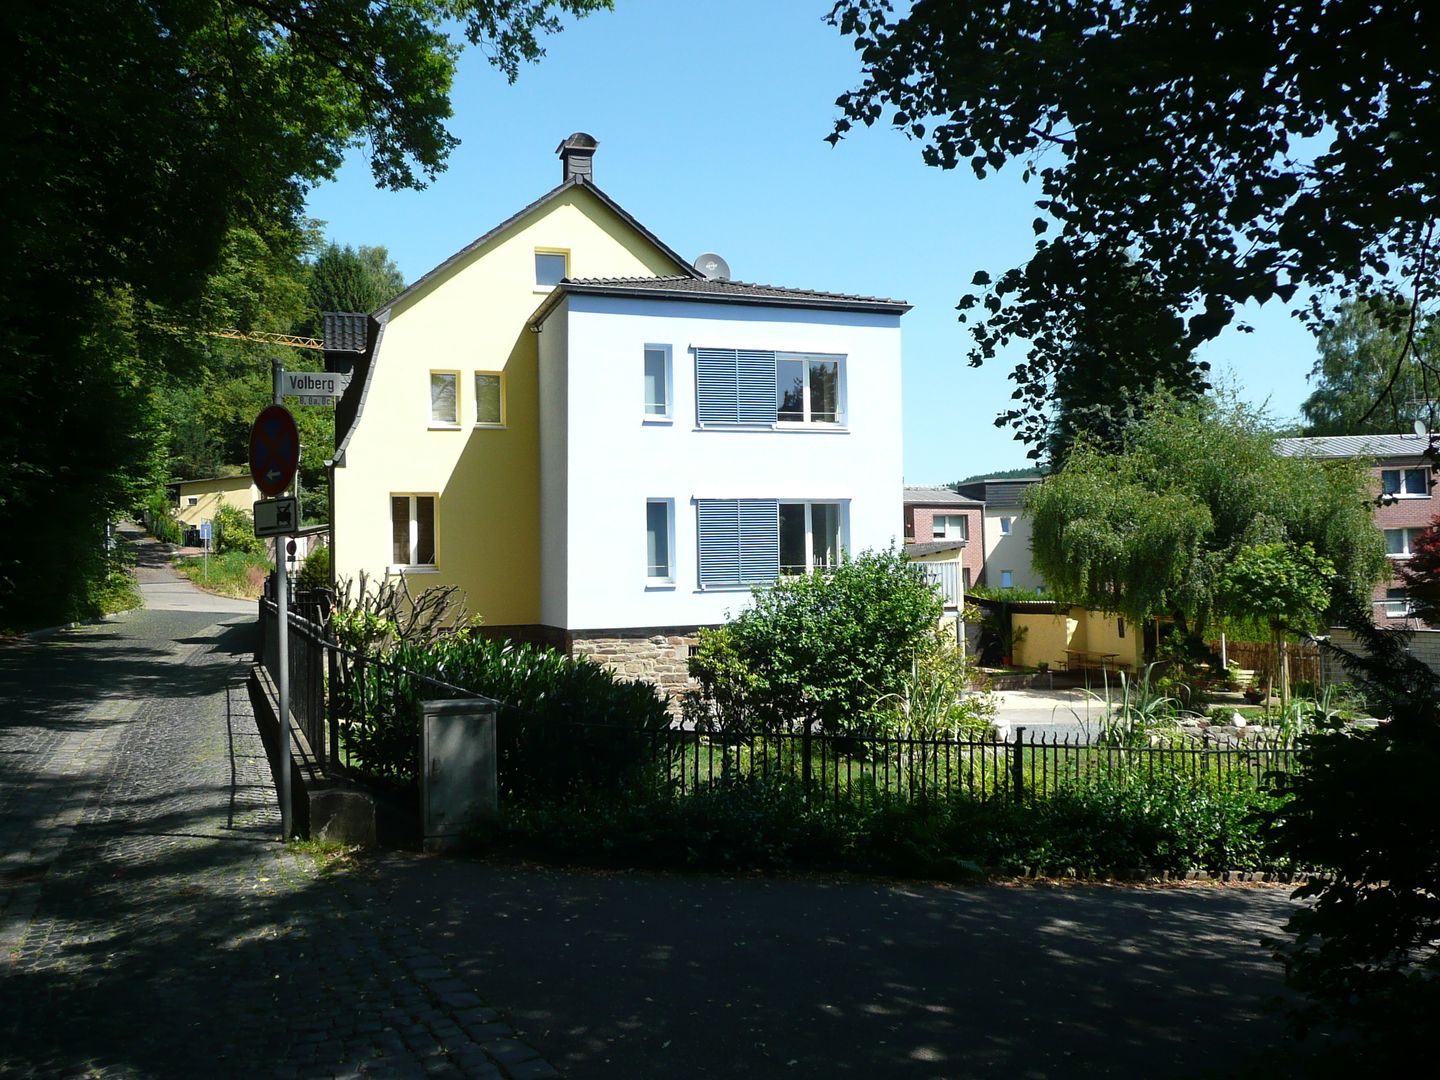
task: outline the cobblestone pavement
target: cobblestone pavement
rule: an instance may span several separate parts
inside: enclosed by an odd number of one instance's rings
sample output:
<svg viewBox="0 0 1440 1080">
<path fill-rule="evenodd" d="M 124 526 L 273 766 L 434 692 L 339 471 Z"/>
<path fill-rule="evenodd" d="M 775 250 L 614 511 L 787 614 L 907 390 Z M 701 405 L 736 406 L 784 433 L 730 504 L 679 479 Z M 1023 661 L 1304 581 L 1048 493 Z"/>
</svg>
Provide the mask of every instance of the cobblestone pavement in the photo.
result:
<svg viewBox="0 0 1440 1080">
<path fill-rule="evenodd" d="M 326 873 L 320 858 L 281 846 L 273 784 L 242 681 L 254 634 L 244 617 L 170 610 L 143 611 L 0 651 L 0 1075 L 116 1077 L 426 1075 L 527 1078 L 559 1075 L 425 945 L 417 927 L 401 924 L 378 902 L 365 872 Z"/>
</svg>

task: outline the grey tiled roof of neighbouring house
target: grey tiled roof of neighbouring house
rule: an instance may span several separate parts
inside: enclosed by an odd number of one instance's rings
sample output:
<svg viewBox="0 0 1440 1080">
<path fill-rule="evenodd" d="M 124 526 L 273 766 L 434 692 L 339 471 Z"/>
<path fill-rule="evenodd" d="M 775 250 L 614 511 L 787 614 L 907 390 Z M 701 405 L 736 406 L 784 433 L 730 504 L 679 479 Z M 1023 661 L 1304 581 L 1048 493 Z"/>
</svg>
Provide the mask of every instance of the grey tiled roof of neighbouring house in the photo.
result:
<svg viewBox="0 0 1440 1080">
<path fill-rule="evenodd" d="M 1416 458 L 1423 454 L 1430 444 L 1430 437 L 1411 434 L 1388 434 L 1384 435 L 1332 436 L 1300 438 L 1283 438 L 1276 441 L 1276 452 L 1282 456 L 1336 459 L 1365 458 Z"/>
<path fill-rule="evenodd" d="M 904 544 L 903 553 L 907 556 L 914 556 L 935 554 L 955 550 L 962 549 L 968 545 L 966 540 L 946 540 L 928 542 L 910 543 Z"/>
<path fill-rule="evenodd" d="M 947 487 L 939 486 L 905 486 L 902 501 L 907 505 L 930 505 L 979 507 L 984 505 L 981 501 L 958 493 Z"/>
<path fill-rule="evenodd" d="M 664 277 L 567 279 L 562 281 L 531 318 L 531 326 L 539 326 L 564 295 L 575 294 L 667 299 L 870 312 L 889 314 L 905 314 L 912 306 L 901 300 L 714 279 L 666 276 Z"/>
<path fill-rule="evenodd" d="M 364 352 L 368 344 L 368 331 L 369 317 L 367 313 L 340 312 L 327 312 L 322 314 L 322 339 L 325 352 Z"/>
</svg>

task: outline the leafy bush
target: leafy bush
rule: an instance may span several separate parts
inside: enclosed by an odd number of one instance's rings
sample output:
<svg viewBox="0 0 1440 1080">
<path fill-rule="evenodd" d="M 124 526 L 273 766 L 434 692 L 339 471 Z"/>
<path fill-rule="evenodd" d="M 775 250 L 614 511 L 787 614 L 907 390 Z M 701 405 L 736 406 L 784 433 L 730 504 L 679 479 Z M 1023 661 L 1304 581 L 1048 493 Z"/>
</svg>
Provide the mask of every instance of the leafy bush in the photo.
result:
<svg viewBox="0 0 1440 1080">
<path fill-rule="evenodd" d="M 346 747 L 363 770 L 407 785 L 416 779 L 420 700 L 457 695 L 423 681 L 427 677 L 500 702 L 497 730 L 501 786 L 506 793 L 525 797 L 558 796 L 579 786 L 618 783 L 655 763 L 668 766 L 670 715 L 650 683 L 623 681 L 592 661 L 572 659 L 552 650 L 513 642 L 485 640 L 463 630 L 426 644 L 401 643 L 388 655 L 386 664 L 368 664 L 351 687 L 352 719 L 345 732 Z"/>
<path fill-rule="evenodd" d="M 652 788 L 579 790 L 568 799 L 519 802 L 506 814 L 506 838 L 526 850 L 584 863 L 712 870 L 838 869 L 950 879 L 968 878 L 988 870 L 1011 873 L 1030 868 L 1095 877 L 1142 871 L 1151 873 L 1289 866 L 1286 860 L 1265 855 L 1256 813 L 1279 805 L 1250 779 L 1236 776 L 1204 781 L 1164 772 L 1085 784 L 1021 804 L 999 799 L 982 802 L 967 796 L 909 800 L 870 790 L 826 801 L 807 798 L 802 784 L 788 775 L 728 777 L 707 788 L 678 798 Z"/>
<path fill-rule="evenodd" d="M 297 575 L 296 586 L 297 590 L 308 591 L 318 589 L 328 589 L 330 585 L 331 562 L 329 546 L 318 546 L 309 553 Z"/>
<path fill-rule="evenodd" d="M 179 545 L 182 541 L 182 534 L 180 526 L 174 515 L 174 508 L 165 489 L 157 489 L 147 496 L 142 508 L 142 515 L 149 530 L 154 538 L 164 543 Z"/>
<path fill-rule="evenodd" d="M 266 546 L 263 540 L 255 536 L 252 518 L 249 514 L 228 505 L 222 505 L 216 510 L 213 520 L 217 553 L 238 552 L 257 557 L 266 555 Z"/>
<path fill-rule="evenodd" d="M 918 652 L 925 649 L 941 613 L 941 600 L 919 571 L 894 549 L 883 552 L 867 552 L 832 569 L 782 580 L 755 593 L 753 603 L 719 631 L 700 631 L 700 647 L 690 669 L 715 714 L 768 728 L 815 722 L 826 732 L 847 732 L 866 726 L 881 699 L 903 692 Z"/>
</svg>

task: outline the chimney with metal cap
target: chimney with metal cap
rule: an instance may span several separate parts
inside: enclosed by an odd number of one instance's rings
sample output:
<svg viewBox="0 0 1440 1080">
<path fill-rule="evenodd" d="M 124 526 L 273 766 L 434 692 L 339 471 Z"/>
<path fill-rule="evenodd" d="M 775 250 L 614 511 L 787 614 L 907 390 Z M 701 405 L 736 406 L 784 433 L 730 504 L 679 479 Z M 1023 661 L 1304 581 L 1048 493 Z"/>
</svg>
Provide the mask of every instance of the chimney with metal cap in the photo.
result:
<svg viewBox="0 0 1440 1080">
<path fill-rule="evenodd" d="M 576 178 L 588 182 L 593 182 L 593 158 L 595 150 L 598 146 L 598 140 L 586 133 L 577 132 L 565 139 L 557 148 L 557 154 L 561 157 L 564 183 Z"/>
</svg>

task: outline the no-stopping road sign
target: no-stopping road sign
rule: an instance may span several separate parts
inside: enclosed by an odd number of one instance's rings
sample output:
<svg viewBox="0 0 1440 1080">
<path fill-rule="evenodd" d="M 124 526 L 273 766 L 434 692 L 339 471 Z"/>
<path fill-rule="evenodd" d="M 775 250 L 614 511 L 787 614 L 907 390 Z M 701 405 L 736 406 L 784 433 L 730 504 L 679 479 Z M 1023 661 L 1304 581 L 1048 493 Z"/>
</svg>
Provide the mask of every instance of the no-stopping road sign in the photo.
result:
<svg viewBox="0 0 1440 1080">
<path fill-rule="evenodd" d="M 279 405 L 270 405 L 261 411 L 252 428 L 249 455 L 252 479 L 263 494 L 272 497 L 280 495 L 289 487 L 299 462 L 300 444 L 298 431 L 293 417 L 287 409 Z"/>
</svg>

